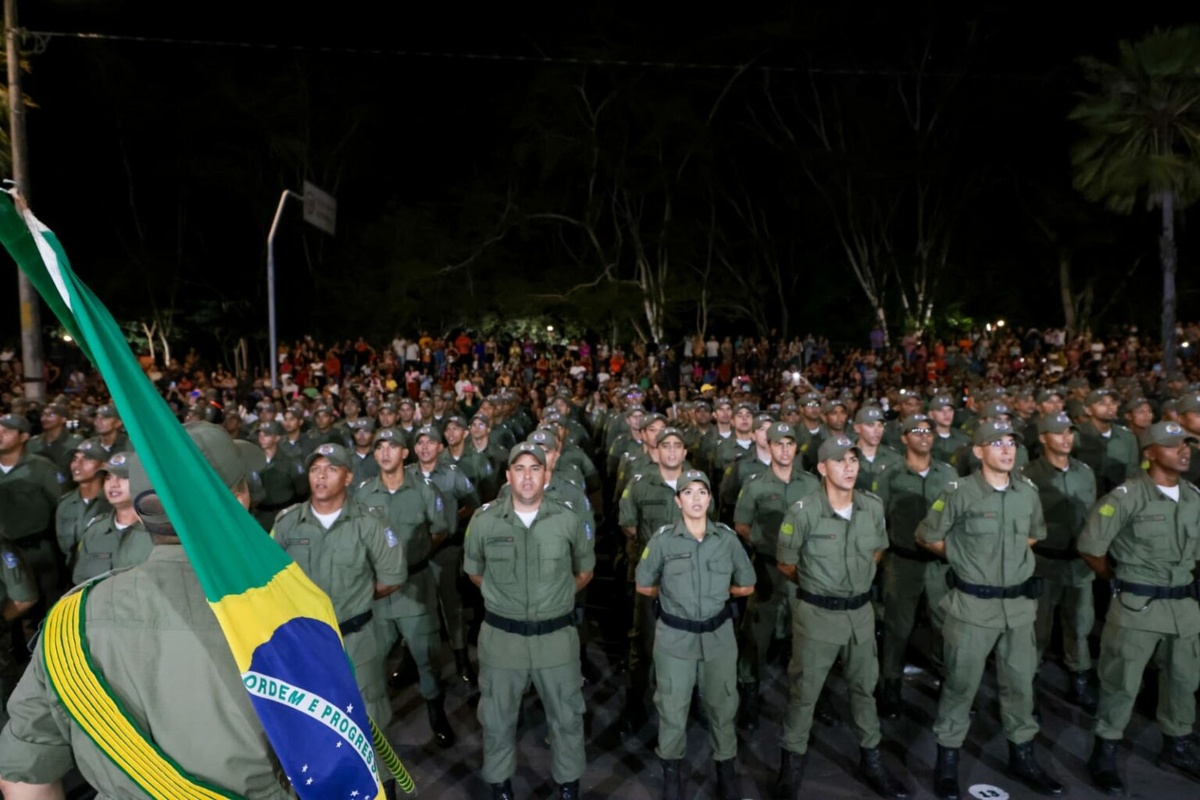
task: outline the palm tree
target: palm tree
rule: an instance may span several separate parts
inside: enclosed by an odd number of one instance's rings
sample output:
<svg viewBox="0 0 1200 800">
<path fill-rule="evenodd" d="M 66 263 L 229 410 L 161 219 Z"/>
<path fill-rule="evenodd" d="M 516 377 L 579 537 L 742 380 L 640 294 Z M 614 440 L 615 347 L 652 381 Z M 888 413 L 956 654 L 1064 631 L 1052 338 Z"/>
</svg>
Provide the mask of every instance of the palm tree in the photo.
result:
<svg viewBox="0 0 1200 800">
<path fill-rule="evenodd" d="M 1175 214 L 1200 197 L 1200 28 L 1191 26 L 1170 30 L 1155 30 L 1135 43 L 1120 41 L 1118 63 L 1110 64 L 1091 58 L 1081 60 L 1087 77 L 1096 89 L 1086 94 L 1068 117 L 1084 126 L 1086 136 L 1071 149 L 1075 188 L 1091 201 L 1101 201 L 1116 213 L 1129 214 L 1140 204 L 1161 211 L 1160 259 L 1163 277 L 1162 340 L 1165 370 L 1173 369 L 1175 362 L 1176 289 L 1177 253 L 1174 228 Z"/>
</svg>

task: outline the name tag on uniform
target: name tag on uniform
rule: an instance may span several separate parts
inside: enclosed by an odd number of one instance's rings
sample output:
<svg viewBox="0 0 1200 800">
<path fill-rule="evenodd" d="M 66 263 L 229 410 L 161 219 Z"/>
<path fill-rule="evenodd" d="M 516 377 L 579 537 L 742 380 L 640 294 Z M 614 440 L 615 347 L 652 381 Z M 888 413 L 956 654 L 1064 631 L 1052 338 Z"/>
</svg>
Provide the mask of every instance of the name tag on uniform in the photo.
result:
<svg viewBox="0 0 1200 800">
<path fill-rule="evenodd" d="M 291 545 L 302 545 L 306 546 L 310 544 L 310 539 L 306 538 L 286 538 L 286 544 Z"/>
<path fill-rule="evenodd" d="M 808 538 L 813 539 L 832 540 L 837 538 L 837 534 L 810 534 Z"/>
<path fill-rule="evenodd" d="M 1166 520 L 1166 516 L 1162 514 L 1153 514 L 1149 515 L 1139 515 L 1134 518 L 1136 522 L 1160 522 Z"/>
<path fill-rule="evenodd" d="M 990 519 L 994 519 L 998 517 L 998 512 L 980 512 L 979 513 L 971 515 L 979 518 Z"/>
<path fill-rule="evenodd" d="M 667 561 L 681 559 L 688 559 L 692 558 L 692 553 L 679 553 L 677 554 L 670 554 L 664 556 L 664 560 Z"/>
<path fill-rule="evenodd" d="M 514 542 L 514 537 L 509 536 L 507 537 L 490 537 L 487 539 L 487 543 L 510 543 Z"/>
</svg>

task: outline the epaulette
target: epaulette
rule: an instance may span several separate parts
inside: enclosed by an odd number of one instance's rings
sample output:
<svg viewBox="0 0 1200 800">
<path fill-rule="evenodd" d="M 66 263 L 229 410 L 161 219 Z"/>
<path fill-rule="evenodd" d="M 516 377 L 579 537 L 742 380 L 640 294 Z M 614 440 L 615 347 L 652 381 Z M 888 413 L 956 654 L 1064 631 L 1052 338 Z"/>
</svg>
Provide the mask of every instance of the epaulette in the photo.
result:
<svg viewBox="0 0 1200 800">
<path fill-rule="evenodd" d="M 91 517 L 87 521 L 83 526 L 83 530 L 86 530 L 92 526 L 96 522 L 106 515 L 104 514 L 100 514 Z"/>
<path fill-rule="evenodd" d="M 1198 487 L 1194 484 L 1184 479 L 1181 479 L 1181 483 L 1185 485 L 1198 494 L 1200 494 L 1200 487 Z"/>
<path fill-rule="evenodd" d="M 737 535 L 735 531 L 724 523 L 720 522 L 713 522 L 714 526 L 719 529 L 723 531 L 727 532 L 735 536 Z"/>
<path fill-rule="evenodd" d="M 881 504 L 883 501 L 875 492 L 868 490 L 860 489 L 856 489 L 855 493 L 870 499 Z"/>
<path fill-rule="evenodd" d="M 952 480 L 947 482 L 943 492 L 949 492 L 956 491 L 959 487 L 960 481 L 958 480 Z"/>
<path fill-rule="evenodd" d="M 274 522 L 277 523 L 290 513 L 301 507 L 304 503 L 296 503 L 283 509 L 276 514 Z"/>
<path fill-rule="evenodd" d="M 652 539 L 657 536 L 669 530 L 673 527 L 673 524 L 667 524 L 661 526 L 652 533 L 650 538 Z"/>
<path fill-rule="evenodd" d="M 1025 476 L 1023 472 L 1019 475 L 1019 479 L 1022 481 L 1036 492 L 1040 492 L 1037 486 L 1032 480 Z"/>
</svg>

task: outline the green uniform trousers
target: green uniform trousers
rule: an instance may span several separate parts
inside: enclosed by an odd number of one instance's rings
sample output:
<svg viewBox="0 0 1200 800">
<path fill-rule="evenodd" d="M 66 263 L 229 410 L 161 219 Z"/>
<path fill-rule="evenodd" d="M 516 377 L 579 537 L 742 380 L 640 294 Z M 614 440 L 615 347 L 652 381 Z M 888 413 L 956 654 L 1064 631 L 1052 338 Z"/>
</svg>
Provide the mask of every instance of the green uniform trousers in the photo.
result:
<svg viewBox="0 0 1200 800">
<path fill-rule="evenodd" d="M 552 777 L 559 784 L 580 779 L 586 767 L 583 724 L 584 704 L 577 642 L 572 651 L 576 655 L 568 663 L 549 668 L 517 669 L 498 668 L 481 661 L 479 675 L 480 697 L 477 716 L 483 730 L 483 780 L 489 784 L 500 783 L 511 778 L 516 769 L 516 732 L 519 709 L 531 682 L 536 688 L 547 716 L 552 762 Z"/>
<path fill-rule="evenodd" d="M 714 760 L 727 760 L 736 757 L 737 745 L 735 722 L 738 706 L 738 695 L 736 689 L 737 653 L 732 649 L 713 658 L 700 660 L 676 658 L 657 647 L 653 653 L 657 683 L 653 701 L 659 713 L 659 732 L 656 752 L 661 759 L 676 760 L 684 757 L 688 714 L 695 686 L 699 685 L 708 720 L 709 738 Z"/>
<path fill-rule="evenodd" d="M 1097 671 L 1101 688 L 1094 733 L 1100 738 L 1119 740 L 1130 720 L 1145 668 L 1150 659 L 1157 654 L 1157 662 L 1160 667 L 1157 720 L 1164 735 L 1179 737 L 1191 735 L 1196 717 L 1196 692 L 1200 683 L 1200 635 L 1181 636 L 1133 629 L 1106 624 L 1102 632 L 1099 662 Z"/>
<path fill-rule="evenodd" d="M 849 626 L 851 618 L 869 622 L 850 626 L 848 641 L 840 645 L 806 637 L 796 618 L 795 605 L 803 601 L 793 599 L 793 650 L 788 670 L 790 691 L 781 740 L 781 748 L 797 754 L 805 754 L 813 724 L 814 710 L 829 672 L 837 660 L 841 658 L 850 701 L 853 725 L 861 748 L 878 747 L 882 737 L 874 696 L 879 676 L 879 663 L 874 631 L 874 612 L 869 604 L 855 612 L 844 612 Z"/>
<path fill-rule="evenodd" d="M 455 650 L 460 650 L 466 647 L 462 596 L 457 583 L 463 569 L 463 547 L 458 545 L 443 545 L 430 556 L 429 565 L 435 579 L 439 604 L 451 647 Z"/>
<path fill-rule="evenodd" d="M 374 621 L 381 651 L 385 661 L 398 640 L 402 638 L 415 664 L 419 678 L 419 690 L 422 697 L 427 700 L 437 697 L 441 692 L 439 676 L 440 669 L 438 625 L 436 614 L 429 614 L 392 618 L 384 618 L 376 614 Z"/>
<path fill-rule="evenodd" d="M 768 561 L 768 557 L 759 552 L 754 562 L 756 577 L 756 591 L 749 599 L 745 613 L 739 624 L 738 661 L 738 683 L 761 683 L 764 679 L 767 650 L 773 639 L 785 637 L 789 626 L 791 585 L 777 570 L 773 561 Z"/>
<path fill-rule="evenodd" d="M 391 720 L 393 713 L 387 693 L 384 671 L 384 660 L 385 652 L 381 649 L 373 619 L 372 624 L 368 624 L 362 629 L 343 638 L 345 649 L 354 667 L 356 681 L 367 707 L 368 714 L 381 730 L 384 730 Z"/>
<path fill-rule="evenodd" d="M 885 680 L 902 680 L 908 641 L 914 627 L 920 598 L 924 593 L 933 628 L 933 638 L 928 655 L 937 667 L 942 667 L 942 652 L 941 631 L 946 618 L 940 603 L 948 591 L 945 576 L 949 569 L 945 562 L 937 561 L 925 562 L 886 552 L 882 579 L 884 634 L 881 673 Z"/>
<path fill-rule="evenodd" d="M 1023 744 L 1033 739 L 1039 728 L 1033 716 L 1034 697 L 1033 683 L 1037 667 L 1037 655 L 1033 623 L 1004 629 L 978 626 L 954 617 L 947 617 L 943 627 L 945 676 L 933 731 L 940 746 L 959 749 L 968 734 L 971 706 L 980 685 L 989 654 L 995 649 L 1002 725 L 1007 739 L 1014 744 Z"/>
<path fill-rule="evenodd" d="M 1055 561 L 1039 558 L 1038 574 L 1044 578 L 1044 593 L 1039 597 L 1035 627 L 1038 657 L 1040 663 L 1050 642 L 1056 610 L 1060 621 L 1062 631 L 1064 664 L 1070 672 L 1086 672 L 1093 666 L 1088 640 L 1095 623 L 1095 611 L 1090 568 L 1077 559 L 1072 561 L 1061 560 Z M 1088 569 L 1088 574 L 1081 579 L 1077 572 Z"/>
</svg>

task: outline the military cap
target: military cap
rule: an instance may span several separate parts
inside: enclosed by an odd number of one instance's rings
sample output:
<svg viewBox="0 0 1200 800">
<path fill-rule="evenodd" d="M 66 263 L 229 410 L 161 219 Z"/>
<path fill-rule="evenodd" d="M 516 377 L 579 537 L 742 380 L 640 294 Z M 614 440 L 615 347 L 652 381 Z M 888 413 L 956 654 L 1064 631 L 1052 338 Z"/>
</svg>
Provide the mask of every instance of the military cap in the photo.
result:
<svg viewBox="0 0 1200 800">
<path fill-rule="evenodd" d="M 711 491 L 711 486 L 710 481 L 706 473 L 700 470 L 687 470 L 682 473 L 677 481 L 677 487 L 676 494 L 680 493 L 693 483 L 699 482 Z"/>
<path fill-rule="evenodd" d="M 350 456 L 345 447 L 339 444 L 329 443 L 323 443 L 313 450 L 305 459 L 305 467 L 310 467 L 319 458 L 324 457 L 333 465 L 347 469 L 352 469 Z"/>
<path fill-rule="evenodd" d="M 682 443 L 684 440 L 681 431 L 675 427 L 668 426 L 659 432 L 654 445 L 661 445 L 667 438 L 674 437 L 678 439 Z"/>
<path fill-rule="evenodd" d="M 819 406 L 822 402 L 822 396 L 816 392 L 806 392 L 800 396 L 799 401 L 800 404 L 806 406 L 815 405 Z"/>
<path fill-rule="evenodd" d="M 1011 422 L 1000 420 L 995 420 L 980 424 L 973 435 L 973 446 L 983 446 L 1007 437 L 1015 437 L 1015 430 Z"/>
<path fill-rule="evenodd" d="M 1189 393 L 1178 398 L 1176 408 L 1177 412 L 1180 414 L 1191 412 L 1200 412 L 1200 394 L 1194 393 Z"/>
<path fill-rule="evenodd" d="M 295 405 L 291 405 L 285 411 L 285 413 L 290 414 L 294 417 L 302 420 L 305 415 L 305 410 L 301 406 Z"/>
<path fill-rule="evenodd" d="M 95 416 L 99 416 L 111 418 L 119 418 L 119 415 L 114 405 L 106 404 L 97 408 L 95 412 Z"/>
<path fill-rule="evenodd" d="M 1106 397 L 1116 397 L 1117 393 L 1111 388 L 1102 387 L 1091 391 L 1087 396 L 1085 404 L 1089 406 L 1100 401 Z"/>
<path fill-rule="evenodd" d="M 392 413 L 398 413 L 398 406 L 396 402 L 392 401 L 388 401 L 381 404 L 379 408 L 380 412 L 386 411 Z"/>
<path fill-rule="evenodd" d="M 64 417 L 69 416 L 69 408 L 67 404 L 60 401 L 49 403 L 43 410 L 43 414 L 47 413 Z"/>
<path fill-rule="evenodd" d="M 1028 397 L 1032 399 L 1036 396 L 1033 387 L 1025 386 L 1023 387 L 1013 387 L 1009 393 L 1014 399 L 1019 399 Z"/>
<path fill-rule="evenodd" d="M 375 428 L 375 421 L 368 417 L 363 417 L 347 422 L 347 427 L 351 429 L 354 434 L 361 432 L 373 432 Z"/>
<path fill-rule="evenodd" d="M 415 407 L 415 403 L 410 397 L 404 397 L 400 399 L 396 403 L 398 409 L 406 406 L 411 408 Z"/>
<path fill-rule="evenodd" d="M 843 459 L 846 453 L 852 452 L 856 455 L 860 455 L 860 450 L 854 442 L 845 436 L 833 436 L 825 439 L 819 447 L 817 457 L 820 462 L 831 460 L 838 461 Z"/>
<path fill-rule="evenodd" d="M 556 434 L 548 429 L 540 428 L 531 432 L 526 440 L 529 443 L 535 444 L 540 446 L 544 449 L 558 450 L 559 446 Z"/>
<path fill-rule="evenodd" d="M 274 403 L 268 400 L 261 400 L 255 405 L 256 410 L 265 410 L 272 411 L 276 409 Z"/>
<path fill-rule="evenodd" d="M 1059 412 L 1052 415 L 1046 415 L 1039 418 L 1037 427 L 1038 433 L 1049 433 L 1058 434 L 1063 433 L 1069 430 L 1073 431 L 1078 428 L 1067 413 L 1063 412 Z"/>
<path fill-rule="evenodd" d="M 644 408 L 639 404 L 634 404 L 627 407 L 624 413 L 626 417 L 631 417 L 640 414 L 644 415 L 646 412 Z"/>
<path fill-rule="evenodd" d="M 930 422 L 930 418 L 925 414 L 921 413 L 916 413 L 904 418 L 901 422 L 901 427 L 902 433 L 906 434 L 919 429 L 931 430 L 932 426 Z"/>
<path fill-rule="evenodd" d="M 1172 411 L 1178 413 L 1178 400 L 1171 398 L 1163 401 L 1160 405 L 1160 413 L 1164 415 Z"/>
<path fill-rule="evenodd" d="M 432 441 L 440 444 L 444 442 L 441 432 L 435 427 L 431 425 L 424 425 L 416 430 L 413 436 L 413 443 L 416 444 L 423 437 L 428 438 Z"/>
<path fill-rule="evenodd" d="M 444 421 L 444 427 L 453 424 L 465 429 L 469 428 L 469 424 L 462 414 L 454 414 L 446 417 Z"/>
<path fill-rule="evenodd" d="M 794 443 L 796 436 L 793 426 L 785 422 L 776 422 L 767 430 L 767 437 L 769 442 L 776 443 L 783 441 L 785 439 L 791 439 Z"/>
<path fill-rule="evenodd" d="M 1122 404 L 1121 411 L 1122 414 L 1129 413 L 1144 405 L 1150 405 L 1150 401 L 1146 397 L 1139 395 L 1135 395 L 1127 400 Z M 1197 404 L 1197 410 L 1200 410 L 1200 404 Z"/>
<path fill-rule="evenodd" d="M 510 451 L 508 461 L 508 465 L 511 467 L 517 459 L 524 455 L 530 455 L 536 459 L 541 465 L 545 466 L 546 462 L 545 450 L 539 445 L 529 442 L 521 442 L 514 446 Z"/>
<path fill-rule="evenodd" d="M 644 429 L 657 422 L 668 423 L 667 417 L 660 413 L 654 412 L 646 415 L 641 424 L 641 428 Z"/>
<path fill-rule="evenodd" d="M 735 414 L 745 410 L 753 415 L 757 410 L 754 404 L 744 401 L 740 401 L 734 407 Z"/>
<path fill-rule="evenodd" d="M 319 406 L 315 409 L 314 414 L 319 415 L 321 414 L 332 415 L 333 411 L 331 407 L 323 404 Z"/>
<path fill-rule="evenodd" d="M 847 398 L 838 396 L 838 397 L 830 399 L 825 402 L 822 409 L 823 413 L 829 413 L 834 408 L 839 406 L 846 410 L 849 408 Z"/>
<path fill-rule="evenodd" d="M 1059 397 L 1060 401 L 1062 398 L 1062 392 L 1055 388 L 1046 388 L 1039 391 L 1036 396 L 1036 402 L 1039 404 L 1043 403 L 1049 400 L 1053 397 Z"/>
<path fill-rule="evenodd" d="M 104 448 L 99 438 L 93 437 L 82 441 L 74 448 L 72 452 L 80 452 L 84 457 L 94 461 L 102 462 L 107 460 L 108 453 Z"/>
<path fill-rule="evenodd" d="M 692 408 L 695 410 L 702 410 L 712 412 L 712 407 L 710 403 L 704 400 L 700 400 L 692 402 Z"/>
<path fill-rule="evenodd" d="M 954 398 L 951 394 L 936 394 L 930 401 L 928 405 L 930 410 L 935 410 L 949 407 L 953 409 L 956 405 Z"/>
<path fill-rule="evenodd" d="M 283 433 L 282 425 L 276 421 L 272 421 L 259 425 L 257 433 L 260 435 L 281 436 Z"/>
<path fill-rule="evenodd" d="M 29 420 L 22 415 L 9 413 L 0 416 L 0 427 L 8 428 L 23 433 L 27 434 L 31 432 L 31 426 Z"/>
<path fill-rule="evenodd" d="M 130 454 L 125 452 L 118 452 L 110 455 L 101 468 L 104 471 L 123 479 L 128 479 L 130 475 L 129 468 L 129 458 Z"/>
<path fill-rule="evenodd" d="M 478 412 L 471 417 L 471 422 L 482 421 L 485 426 L 490 424 L 490 419 L 488 415 L 481 412 Z"/>
<path fill-rule="evenodd" d="M 721 396 L 723 397 L 718 397 L 713 400 L 713 404 L 714 408 L 725 406 L 730 407 L 733 405 L 731 400 L 729 397 Z"/>
<path fill-rule="evenodd" d="M 1165 378 L 1166 382 L 1185 382 L 1186 378 L 1182 372 L 1178 370 L 1172 370 L 1166 373 Z"/>
<path fill-rule="evenodd" d="M 1142 432 L 1139 438 L 1139 445 L 1142 450 L 1154 445 L 1158 445 L 1170 448 L 1177 447 L 1184 442 L 1198 442 L 1197 438 L 1189 433 L 1177 422 L 1165 420 L 1153 424 Z"/>
<path fill-rule="evenodd" d="M 768 425 L 776 421 L 776 416 L 766 412 L 761 412 L 755 415 L 753 425 L 756 430 L 764 425 Z"/>
<path fill-rule="evenodd" d="M 379 429 L 375 432 L 372 443 L 374 447 L 381 442 L 387 441 L 403 449 L 407 449 L 407 441 L 402 432 L 392 427 Z"/>
<path fill-rule="evenodd" d="M 1011 417 L 1012 413 L 1012 409 L 1007 404 L 1000 402 L 989 402 L 983 408 L 980 413 L 980 418 L 991 419 L 995 419 L 1002 415 Z"/>
<path fill-rule="evenodd" d="M 882 409 L 874 405 L 865 405 L 856 412 L 854 419 L 854 424 L 861 424 L 877 422 L 883 422 L 884 418 L 884 413 Z"/>
</svg>

